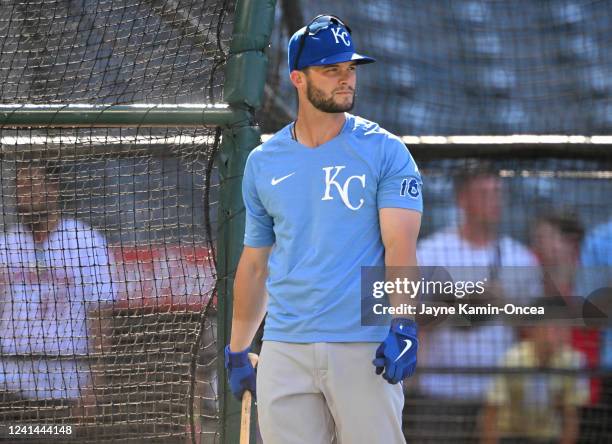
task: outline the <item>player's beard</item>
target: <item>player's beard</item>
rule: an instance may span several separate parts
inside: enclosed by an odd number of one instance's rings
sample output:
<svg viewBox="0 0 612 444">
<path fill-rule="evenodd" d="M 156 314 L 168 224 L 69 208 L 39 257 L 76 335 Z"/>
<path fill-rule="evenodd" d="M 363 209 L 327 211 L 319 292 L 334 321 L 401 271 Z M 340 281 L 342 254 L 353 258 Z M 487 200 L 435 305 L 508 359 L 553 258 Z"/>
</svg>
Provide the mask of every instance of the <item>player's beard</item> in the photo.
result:
<svg viewBox="0 0 612 444">
<path fill-rule="evenodd" d="M 323 112 L 330 113 L 339 113 L 351 111 L 354 106 L 355 96 L 354 91 L 349 103 L 337 103 L 334 99 L 333 92 L 330 97 L 325 97 L 325 92 L 315 86 L 311 81 L 307 79 L 307 86 L 306 91 L 308 99 L 314 107 Z"/>
</svg>

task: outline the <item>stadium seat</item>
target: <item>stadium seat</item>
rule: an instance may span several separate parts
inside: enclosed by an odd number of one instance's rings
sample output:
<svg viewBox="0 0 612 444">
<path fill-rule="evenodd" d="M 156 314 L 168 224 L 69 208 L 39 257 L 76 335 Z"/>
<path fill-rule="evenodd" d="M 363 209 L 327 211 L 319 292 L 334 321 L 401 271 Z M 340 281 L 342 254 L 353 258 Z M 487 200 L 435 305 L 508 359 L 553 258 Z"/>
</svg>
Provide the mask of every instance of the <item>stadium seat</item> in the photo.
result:
<svg viewBox="0 0 612 444">
<path fill-rule="evenodd" d="M 560 4 L 556 2 L 551 4 L 549 10 L 551 19 L 554 25 L 569 27 L 581 24 L 586 21 L 586 12 L 583 6 L 576 2 L 569 1 Z"/>
<path fill-rule="evenodd" d="M 521 101 L 504 99 L 499 101 L 495 111 L 492 116 L 492 121 L 498 132 L 504 134 L 511 133 L 525 133 L 529 124 L 530 118 L 527 113 L 524 106 Z"/>
<path fill-rule="evenodd" d="M 484 23 L 492 18 L 492 13 L 490 5 L 480 1 L 473 1 L 463 1 L 453 2 L 454 12 L 456 16 L 460 21 L 473 24 Z"/>
<path fill-rule="evenodd" d="M 562 62 L 570 62 L 575 63 L 580 62 L 584 63 L 596 61 L 600 51 L 599 45 L 595 39 L 589 35 L 581 34 L 577 34 L 575 35 L 565 35 L 559 36 L 559 57 Z"/>
<path fill-rule="evenodd" d="M 486 94 L 501 97 L 508 97 L 517 84 L 516 74 L 508 68 L 497 66 L 479 68 L 477 75 L 478 87 Z"/>
<path fill-rule="evenodd" d="M 588 66 L 578 72 L 578 84 L 579 90 L 583 91 L 587 95 L 598 97 L 602 97 L 609 96 L 612 91 L 612 74 L 607 67 L 597 66 Z"/>
<path fill-rule="evenodd" d="M 465 39 L 464 46 L 464 51 L 467 57 L 474 57 L 490 59 L 491 60 L 503 57 L 503 51 L 502 40 L 498 34 L 493 32 L 473 32 Z"/>
</svg>

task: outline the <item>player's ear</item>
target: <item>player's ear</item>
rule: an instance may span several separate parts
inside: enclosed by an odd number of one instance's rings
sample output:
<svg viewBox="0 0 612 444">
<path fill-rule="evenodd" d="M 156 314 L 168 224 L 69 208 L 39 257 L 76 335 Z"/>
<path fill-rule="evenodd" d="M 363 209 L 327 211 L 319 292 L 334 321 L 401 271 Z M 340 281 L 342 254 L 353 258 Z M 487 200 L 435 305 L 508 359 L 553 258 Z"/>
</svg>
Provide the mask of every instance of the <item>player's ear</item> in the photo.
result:
<svg viewBox="0 0 612 444">
<path fill-rule="evenodd" d="M 295 88 L 299 89 L 303 87 L 305 85 L 306 81 L 305 74 L 303 71 L 297 70 L 293 70 L 290 74 L 290 79 Z"/>
</svg>

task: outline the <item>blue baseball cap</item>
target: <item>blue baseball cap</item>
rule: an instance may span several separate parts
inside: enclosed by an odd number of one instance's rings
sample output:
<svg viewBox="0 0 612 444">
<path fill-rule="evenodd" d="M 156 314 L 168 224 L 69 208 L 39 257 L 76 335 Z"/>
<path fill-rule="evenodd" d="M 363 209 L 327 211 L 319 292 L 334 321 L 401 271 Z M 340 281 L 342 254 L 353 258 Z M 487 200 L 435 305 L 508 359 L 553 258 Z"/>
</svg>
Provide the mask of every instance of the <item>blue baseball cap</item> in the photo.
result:
<svg viewBox="0 0 612 444">
<path fill-rule="evenodd" d="M 289 72 L 311 66 L 318 66 L 353 61 L 362 64 L 373 63 L 376 59 L 356 53 L 351 36 L 351 29 L 337 17 L 332 15 L 318 15 L 310 23 L 293 34 L 288 45 L 288 60 Z"/>
</svg>

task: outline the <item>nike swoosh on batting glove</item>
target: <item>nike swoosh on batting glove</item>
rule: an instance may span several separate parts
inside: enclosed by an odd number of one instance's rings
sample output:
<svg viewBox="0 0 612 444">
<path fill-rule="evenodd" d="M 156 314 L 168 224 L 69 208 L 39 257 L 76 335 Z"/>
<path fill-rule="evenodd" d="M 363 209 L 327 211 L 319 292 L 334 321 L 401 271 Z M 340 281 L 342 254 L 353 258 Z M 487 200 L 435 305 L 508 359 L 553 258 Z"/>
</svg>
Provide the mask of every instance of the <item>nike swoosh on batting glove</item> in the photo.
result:
<svg viewBox="0 0 612 444">
<path fill-rule="evenodd" d="M 418 339 L 418 329 L 417 325 L 413 320 L 402 318 L 396 318 L 392 321 L 388 335 L 378 348 L 373 363 L 376 368 L 376 374 L 380 375 L 391 384 L 395 384 L 412 375 L 416 367 L 417 361 Z"/>
<path fill-rule="evenodd" d="M 245 390 L 251 391 L 252 397 L 256 399 L 256 376 L 255 371 L 249 359 L 248 355 L 250 347 L 243 351 L 239 352 L 232 352 L 228 344 L 225 348 L 225 367 L 228 372 L 228 377 L 230 389 L 235 397 L 240 401 Z"/>
</svg>

